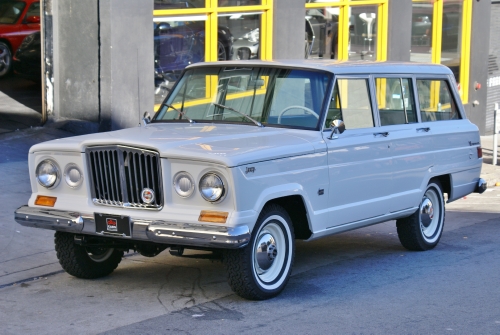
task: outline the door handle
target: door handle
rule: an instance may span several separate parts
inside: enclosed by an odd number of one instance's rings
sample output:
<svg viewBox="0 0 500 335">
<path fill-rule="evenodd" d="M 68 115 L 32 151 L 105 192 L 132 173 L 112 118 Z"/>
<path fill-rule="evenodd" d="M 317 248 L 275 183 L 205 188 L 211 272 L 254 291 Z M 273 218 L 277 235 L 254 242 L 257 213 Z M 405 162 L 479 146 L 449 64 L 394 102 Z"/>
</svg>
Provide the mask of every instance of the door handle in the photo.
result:
<svg viewBox="0 0 500 335">
<path fill-rule="evenodd" d="M 372 135 L 376 136 L 380 136 L 379 135 L 386 137 L 389 135 L 389 132 L 378 132 L 380 133 L 375 133 Z"/>
<path fill-rule="evenodd" d="M 429 127 L 426 127 L 422 128 L 417 128 L 417 131 L 421 131 L 428 132 L 430 131 L 430 128 Z"/>
</svg>

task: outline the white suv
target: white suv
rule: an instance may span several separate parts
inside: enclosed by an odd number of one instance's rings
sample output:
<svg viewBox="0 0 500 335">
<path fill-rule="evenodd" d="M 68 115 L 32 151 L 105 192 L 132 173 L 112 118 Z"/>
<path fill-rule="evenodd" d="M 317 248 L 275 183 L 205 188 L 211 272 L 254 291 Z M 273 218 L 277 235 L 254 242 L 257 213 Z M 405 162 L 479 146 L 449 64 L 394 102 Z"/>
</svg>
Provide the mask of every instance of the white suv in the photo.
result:
<svg viewBox="0 0 500 335">
<path fill-rule="evenodd" d="M 444 192 L 450 202 L 473 192 L 483 192 L 487 186 L 480 176 L 482 157 L 478 128 L 466 119 L 451 71 L 444 66 L 400 63 L 301 61 L 241 61 L 196 64 L 188 67 L 151 121 L 146 116 L 142 127 L 52 141 L 35 145 L 30 149 L 29 163 L 33 193 L 27 206 L 19 207 L 14 216 L 21 225 L 55 230 L 55 246 L 61 265 L 69 274 L 82 278 L 95 278 L 107 275 L 117 267 L 125 250 L 133 249 L 145 256 L 154 256 L 169 247 L 172 254 L 182 255 L 184 248 L 219 251 L 227 270 L 229 284 L 238 295 L 250 299 L 267 299 L 280 293 L 288 281 L 294 259 L 295 239 L 310 240 L 390 220 L 397 220 L 397 231 L 402 245 L 409 250 L 427 250 L 436 246 L 442 234 L 445 215 Z"/>
</svg>

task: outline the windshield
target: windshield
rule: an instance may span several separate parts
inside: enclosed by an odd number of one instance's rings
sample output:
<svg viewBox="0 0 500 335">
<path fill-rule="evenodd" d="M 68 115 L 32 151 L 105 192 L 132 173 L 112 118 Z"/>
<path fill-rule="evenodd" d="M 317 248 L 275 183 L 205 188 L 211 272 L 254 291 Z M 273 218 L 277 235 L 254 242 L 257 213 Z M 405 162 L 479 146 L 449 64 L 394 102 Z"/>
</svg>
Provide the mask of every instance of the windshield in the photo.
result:
<svg viewBox="0 0 500 335">
<path fill-rule="evenodd" d="M 186 71 L 155 117 L 156 121 L 191 119 L 196 122 L 214 122 L 258 124 L 310 129 L 318 129 L 319 121 L 328 84 L 331 78 L 330 74 L 322 72 L 296 69 L 269 67 L 206 67 Z"/>
<path fill-rule="evenodd" d="M 16 22 L 21 14 L 25 6 L 25 2 L 17 1 L 0 1 L 0 24 L 12 24 Z"/>
</svg>

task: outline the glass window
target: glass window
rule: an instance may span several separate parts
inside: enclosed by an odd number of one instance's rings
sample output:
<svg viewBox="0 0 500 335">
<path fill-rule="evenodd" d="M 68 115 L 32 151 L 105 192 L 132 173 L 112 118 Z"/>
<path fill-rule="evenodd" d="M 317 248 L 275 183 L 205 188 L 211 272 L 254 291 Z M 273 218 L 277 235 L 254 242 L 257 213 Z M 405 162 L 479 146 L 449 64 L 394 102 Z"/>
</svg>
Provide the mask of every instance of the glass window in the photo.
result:
<svg viewBox="0 0 500 335">
<path fill-rule="evenodd" d="M 201 69 L 195 69 L 187 71 L 168 100 L 168 104 L 182 112 L 189 118 L 202 122 L 222 121 L 226 122 L 247 123 L 251 122 L 248 117 L 267 125 L 279 125 L 291 127 L 310 129 L 316 129 L 321 113 L 326 90 L 331 76 L 321 72 L 279 68 L 239 67 L 212 67 Z M 183 119 L 182 114 L 167 106 L 163 106 L 155 120 L 176 120 Z"/>
<path fill-rule="evenodd" d="M 260 59 L 259 53 L 260 47 L 260 37 L 261 15 L 260 13 L 226 13 L 218 15 L 219 25 L 219 51 L 223 46 L 226 50 L 227 59 L 247 60 L 250 59 Z M 220 55 L 219 53 L 219 60 L 224 60 Z"/>
<path fill-rule="evenodd" d="M 447 81 L 443 80 L 417 80 L 417 88 L 422 122 L 446 120 L 453 120 L 461 118 L 456 106 L 456 104 L 451 94 Z"/>
<path fill-rule="evenodd" d="M 444 0 L 443 12 L 441 56 L 441 64 L 448 66 L 454 74 L 457 82 L 460 82 L 460 72 L 461 50 L 462 25 L 463 9 L 463 0 Z"/>
<path fill-rule="evenodd" d="M 33 16 L 40 16 L 40 3 L 38 2 L 34 2 L 30 7 L 27 12 L 26 17 Z"/>
<path fill-rule="evenodd" d="M 378 6 L 350 6 L 349 37 L 349 60 L 361 60 L 366 59 L 373 60 L 377 58 L 376 52 L 377 38 L 377 14 Z"/>
<path fill-rule="evenodd" d="M 263 1 L 259 0 L 218 0 L 218 6 L 222 7 L 235 6 L 246 6 L 261 5 Z"/>
<path fill-rule="evenodd" d="M 205 0 L 191 0 L 187 1 L 175 0 L 154 0 L 154 10 L 172 9 L 195 8 L 200 8 L 205 7 Z"/>
<path fill-rule="evenodd" d="M 432 62 L 432 36 L 433 14 L 433 0 L 427 1 L 412 2 L 412 19 L 411 42 L 411 53 L 410 60 L 414 62 Z"/>
<path fill-rule="evenodd" d="M 376 86 L 376 94 L 381 124 L 383 126 L 388 125 L 414 123 L 417 121 L 415 111 L 414 102 L 410 79 L 396 78 L 376 78 L 375 82 Z"/>
<path fill-rule="evenodd" d="M 21 14 L 25 7 L 25 2 L 19 1 L 2 1 L 0 4 L 0 24 L 14 24 L 17 20 Z"/>
<path fill-rule="evenodd" d="M 170 90 L 178 78 L 180 74 L 187 65 L 204 61 L 205 57 L 205 17 L 201 16 L 197 17 L 192 16 L 190 21 L 182 21 L 182 18 L 155 18 L 154 27 L 154 53 L 155 75 L 155 103 L 160 103 Z"/>
<path fill-rule="evenodd" d="M 338 44 L 339 8 L 324 8 L 322 9 L 307 9 L 305 16 L 305 58 L 315 58 L 338 59 Z"/>
<path fill-rule="evenodd" d="M 346 129 L 366 128 L 373 127 L 374 125 L 372 110 L 370 101 L 368 81 L 367 79 L 338 79 L 336 83 L 330 104 L 326 121 L 325 127 L 330 127 L 330 122 L 336 119 L 343 121 Z"/>
</svg>

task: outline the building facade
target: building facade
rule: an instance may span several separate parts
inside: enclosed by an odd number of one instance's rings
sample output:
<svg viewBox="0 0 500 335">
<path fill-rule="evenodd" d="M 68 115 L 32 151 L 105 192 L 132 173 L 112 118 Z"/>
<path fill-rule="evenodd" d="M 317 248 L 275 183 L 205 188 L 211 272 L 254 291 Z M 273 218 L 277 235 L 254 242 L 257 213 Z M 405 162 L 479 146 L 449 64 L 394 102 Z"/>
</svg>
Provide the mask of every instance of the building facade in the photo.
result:
<svg viewBox="0 0 500 335">
<path fill-rule="evenodd" d="M 486 92 L 497 86 L 498 67 L 493 66 L 493 55 L 487 56 L 490 39 L 490 13 L 498 9 L 498 1 L 484 0 L 198 0 L 103 0 L 93 1 L 59 0 L 44 0 L 44 12 L 46 113 L 53 119 L 77 119 L 93 122 L 101 130 L 118 129 L 137 125 L 144 111 L 152 113 L 174 84 L 185 66 L 197 62 L 222 60 L 316 58 L 363 61 L 368 60 L 384 61 L 389 60 L 444 64 L 452 69 L 468 116 L 484 134 L 491 131 L 491 101 Z M 499 42 L 495 36 L 492 21 L 491 36 L 492 47 Z"/>
</svg>

